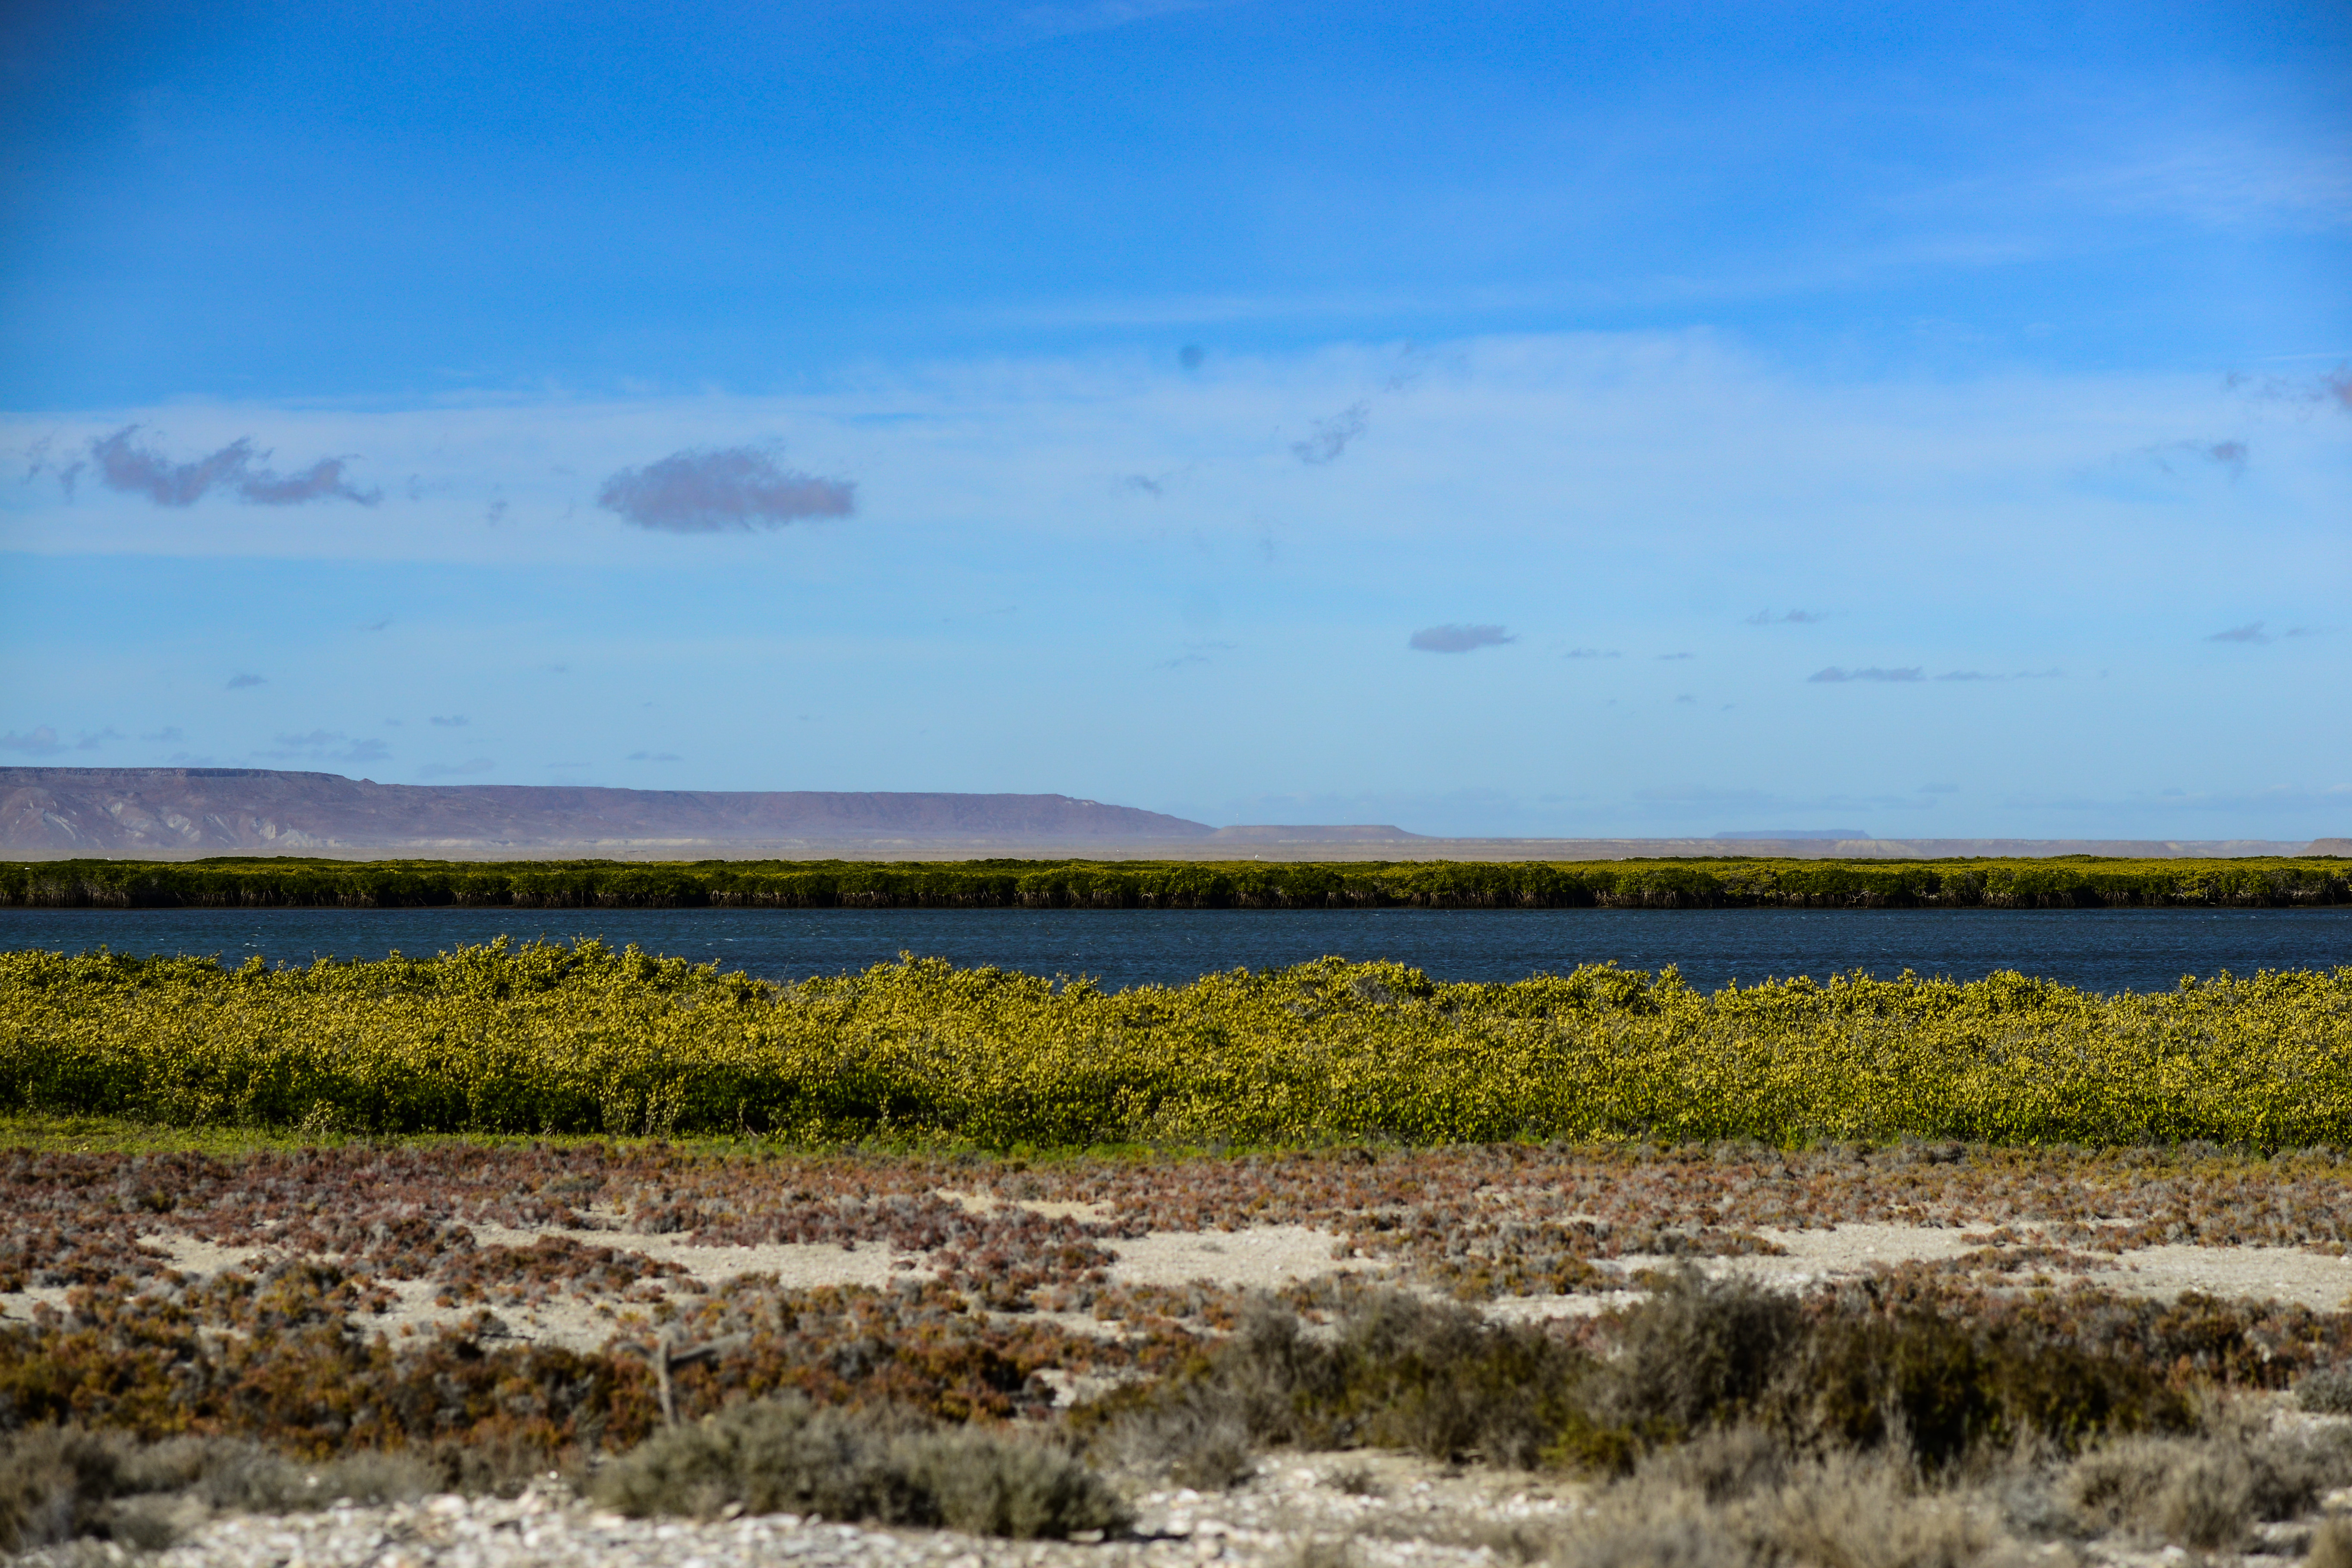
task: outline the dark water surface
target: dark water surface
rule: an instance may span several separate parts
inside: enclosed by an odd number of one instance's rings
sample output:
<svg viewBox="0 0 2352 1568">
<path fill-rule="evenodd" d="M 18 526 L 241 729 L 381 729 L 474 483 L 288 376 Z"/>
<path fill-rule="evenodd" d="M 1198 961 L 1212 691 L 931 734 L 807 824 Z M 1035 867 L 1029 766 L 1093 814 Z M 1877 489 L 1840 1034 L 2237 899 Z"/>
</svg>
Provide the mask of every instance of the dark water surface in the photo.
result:
<svg viewBox="0 0 2352 1568">
<path fill-rule="evenodd" d="M 1442 980 L 1509 981 L 1604 960 L 1651 971 L 1672 963 L 1702 990 L 1799 973 L 1819 978 L 1858 969 L 1890 977 L 1906 969 L 1968 980 L 2007 968 L 2101 992 L 2170 989 L 2182 975 L 2352 965 L 2352 908 L 2216 910 L 1383 910 L 1316 911 L 1025 910 L 0 910 L 0 948 L 185 953 L 305 964 L 319 956 L 381 958 L 395 948 L 415 957 L 496 937 L 599 938 L 783 981 L 857 970 L 906 951 L 1041 973 L 1090 974 L 1108 987 L 1186 983 L 1209 971 L 1286 965 L 1327 954 L 1403 961 Z"/>
</svg>

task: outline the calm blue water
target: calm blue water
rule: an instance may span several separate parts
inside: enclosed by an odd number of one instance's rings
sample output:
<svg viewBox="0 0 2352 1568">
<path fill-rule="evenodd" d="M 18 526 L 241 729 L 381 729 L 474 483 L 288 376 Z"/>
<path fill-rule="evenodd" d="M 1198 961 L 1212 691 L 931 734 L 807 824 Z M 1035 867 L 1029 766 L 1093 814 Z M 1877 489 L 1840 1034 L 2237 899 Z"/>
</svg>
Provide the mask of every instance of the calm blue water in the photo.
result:
<svg viewBox="0 0 2352 1568">
<path fill-rule="evenodd" d="M 1404 961 L 1440 979 L 1505 981 L 1605 960 L 1651 971 L 1673 963 L 1701 989 L 1794 974 L 1916 972 L 1969 980 L 2008 968 L 2098 991 L 2170 989 L 2182 975 L 2352 965 L 2352 909 L 2231 910 L 1530 910 L 1527 911 L 665 910 L 625 911 L 412 910 L 0 910 L 0 947 L 187 953 L 305 964 L 319 956 L 381 958 L 394 948 L 415 956 L 497 937 L 568 939 L 593 936 L 783 981 L 856 970 L 907 951 L 1045 974 L 1092 975 L 1107 987 L 1183 983 L 1220 968 L 1283 966 L 1328 954 Z"/>
</svg>

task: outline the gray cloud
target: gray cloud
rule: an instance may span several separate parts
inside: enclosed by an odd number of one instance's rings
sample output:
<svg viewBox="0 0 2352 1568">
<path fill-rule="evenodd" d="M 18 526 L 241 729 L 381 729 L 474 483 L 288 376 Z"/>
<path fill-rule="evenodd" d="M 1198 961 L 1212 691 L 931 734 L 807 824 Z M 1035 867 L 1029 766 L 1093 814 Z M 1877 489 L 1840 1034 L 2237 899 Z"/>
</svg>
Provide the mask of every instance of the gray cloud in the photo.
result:
<svg viewBox="0 0 2352 1568">
<path fill-rule="evenodd" d="M 1564 657 L 1572 659 L 1589 659 L 1617 658 L 1622 657 L 1618 650 L 1602 650 L 1588 647 L 1579 647 L 1569 650 Z"/>
<path fill-rule="evenodd" d="M 83 732 L 78 735 L 75 744 L 77 750 L 94 751 L 110 742 L 126 739 L 122 734 L 110 726 L 94 732 Z"/>
<path fill-rule="evenodd" d="M 1919 666 L 1890 668 L 1873 667 L 1848 669 L 1838 667 L 1828 667 L 1807 678 L 1811 683 L 1880 682 L 1916 682 L 1926 679 Z"/>
<path fill-rule="evenodd" d="M 282 475 L 265 466 L 270 453 L 257 450 L 251 438 L 241 438 L 218 450 L 184 463 L 173 463 L 158 451 L 136 442 L 142 426 L 131 425 L 89 444 L 89 466 L 101 484 L 119 492 L 143 495 L 158 506 L 187 507 L 217 489 L 250 504 L 281 506 L 337 498 L 373 507 L 381 500 L 381 491 L 358 489 L 347 479 L 348 458 L 321 458 L 301 472 Z M 60 479 L 69 492 L 82 465 L 61 471 Z"/>
<path fill-rule="evenodd" d="M 2268 375 L 2254 386 L 2251 395 L 2258 399 L 2304 405 L 2330 405 L 2352 415 L 2352 363 L 2347 363 L 2307 380 Z M 2225 379 L 2225 384 L 2232 389 L 2248 384 L 2252 378 L 2234 373 Z"/>
<path fill-rule="evenodd" d="M 1828 613 L 1794 609 L 1776 616 L 1768 608 L 1746 618 L 1745 624 L 1755 626 L 1766 626 L 1779 624 L 1815 624 L 1828 619 Z"/>
<path fill-rule="evenodd" d="M 773 529 L 803 518 L 850 516 L 856 509 L 855 484 L 781 468 L 773 453 L 748 447 L 682 450 L 640 468 L 624 468 L 607 479 L 598 492 L 598 504 L 635 525 L 654 531 L 684 533 Z"/>
<path fill-rule="evenodd" d="M 1412 650 L 1445 654 L 1461 654 L 1481 647 L 1505 645 L 1518 640 L 1502 626 L 1495 625 L 1447 625 L 1421 629 L 1413 633 L 1408 640 Z"/>
<path fill-rule="evenodd" d="M 1292 445 L 1291 451 L 1302 463 L 1322 465 L 1335 461 L 1367 427 L 1369 405 L 1360 401 L 1329 418 L 1317 421 L 1309 437 Z"/>
<path fill-rule="evenodd" d="M 635 762 L 676 762 L 683 759 L 677 754 L 665 752 L 656 752 L 640 751 L 629 754 L 625 760 Z"/>
<path fill-rule="evenodd" d="M 455 764 L 429 763 L 419 769 L 419 776 L 428 778 L 476 775 L 493 771 L 496 764 L 490 758 L 475 757 Z"/>
<path fill-rule="evenodd" d="M 11 731 L 0 735 L 0 750 L 18 752 L 33 755 L 52 755 L 65 749 L 54 727 L 44 725 L 22 734 Z"/>
<path fill-rule="evenodd" d="M 284 733 L 273 735 L 274 747 L 252 754 L 275 760 L 361 763 L 386 760 L 391 754 L 382 742 L 372 739 L 353 739 L 341 732 L 320 731 L 304 733 Z"/>
<path fill-rule="evenodd" d="M 2273 640 L 2272 636 L 2264 632 L 2263 621 L 2257 620 L 2211 634 L 2203 639 L 2211 642 L 2258 645 L 2267 644 Z"/>
<path fill-rule="evenodd" d="M 240 672 L 234 675 L 227 682 L 226 689 L 236 689 L 255 687 L 268 683 L 266 678 L 247 672 Z"/>
<path fill-rule="evenodd" d="M 2211 464 L 2227 471 L 2233 479 L 2243 475 L 2250 457 L 2250 447 L 2244 440 L 2233 438 L 2215 441 L 2186 440 L 2160 444 L 2139 449 L 2142 456 L 2167 474 L 2178 473 L 2174 461 Z"/>
<path fill-rule="evenodd" d="M 1669 662 L 1693 660 L 1696 656 L 1690 652 L 1683 651 L 1656 656 L 1658 660 Z"/>
<path fill-rule="evenodd" d="M 2015 680 L 2058 679 L 2063 676 L 2063 670 L 2054 668 L 2042 670 L 2023 670 L 2006 673 L 1959 670 L 1947 671 L 1933 678 L 1936 681 L 1957 682 L 1995 682 Z"/>
<path fill-rule="evenodd" d="M 184 740 L 184 732 L 177 726 L 169 726 L 158 731 L 143 734 L 139 737 L 141 741 L 153 742 L 177 742 Z"/>
<path fill-rule="evenodd" d="M 460 714 L 430 717 L 429 721 L 432 725 L 441 727 L 466 727 L 469 722 L 468 717 Z"/>
</svg>

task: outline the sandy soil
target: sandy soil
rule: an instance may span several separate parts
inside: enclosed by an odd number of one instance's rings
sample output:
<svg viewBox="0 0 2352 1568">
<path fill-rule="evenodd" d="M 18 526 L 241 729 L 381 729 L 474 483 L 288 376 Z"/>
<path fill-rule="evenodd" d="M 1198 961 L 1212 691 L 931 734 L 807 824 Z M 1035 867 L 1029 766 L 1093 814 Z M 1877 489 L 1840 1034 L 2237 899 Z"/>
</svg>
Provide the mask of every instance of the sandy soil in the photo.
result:
<svg viewBox="0 0 2352 1568">
<path fill-rule="evenodd" d="M 1876 1266 L 2038 1249 L 2011 1278 L 2020 1289 L 2092 1283 L 2129 1295 L 2170 1299 L 2190 1290 L 2228 1298 L 2272 1299 L 2324 1310 L 2344 1307 L 2352 1297 L 2352 1260 L 2288 1247 L 2158 1245 L 2109 1254 L 2070 1251 L 2032 1227 L 2013 1227 L 2000 1239 L 1951 1226 L 1850 1223 L 1833 1227 L 1760 1231 L 1783 1255 L 1707 1258 L 1696 1265 L 1712 1276 L 1738 1275 L 1791 1290 L 1864 1277 Z M 616 1247 L 675 1263 L 705 1289 L 744 1276 L 771 1275 L 784 1290 L 849 1285 L 887 1289 L 896 1281 L 932 1278 L 926 1255 L 874 1245 L 701 1246 L 690 1233 L 646 1236 L 602 1231 L 477 1225 L 478 1244 L 526 1247 L 548 1235 Z M 1275 1289 L 1336 1271 L 1347 1244 L 1332 1232 L 1286 1224 L 1224 1230 L 1155 1232 L 1106 1243 L 1117 1259 L 1108 1271 L 1111 1284 Z M 588 1349 L 603 1343 L 625 1321 L 643 1321 L 643 1305 L 559 1296 L 543 1305 L 499 1310 L 508 1331 L 520 1338 Z M 1601 1263 L 1625 1279 L 1625 1289 L 1499 1299 L 1487 1307 L 1497 1320 L 1526 1321 L 1594 1315 L 1629 1303 L 1641 1293 L 1636 1275 L 1682 1267 L 1675 1258 L 1636 1254 Z M 419 1280 L 389 1282 L 398 1303 L 379 1321 L 396 1337 L 475 1318 L 480 1305 L 436 1306 L 437 1285 Z M 168 1232 L 142 1242 L 184 1273 L 206 1275 L 257 1257 L 253 1247 L 224 1247 Z M 65 1289 L 38 1288 L 0 1295 L 0 1318 L 28 1318 L 36 1303 L 63 1306 Z M 1093 1222 L 1099 1205 L 1038 1202 L 1018 1207 Z M 1107 1332 L 1081 1313 L 1047 1314 L 1073 1330 Z M 1354 1258 L 1343 1267 L 1360 1276 L 1389 1272 L 1382 1261 Z M 975 1213 L 1000 1201 L 961 1194 Z"/>
</svg>

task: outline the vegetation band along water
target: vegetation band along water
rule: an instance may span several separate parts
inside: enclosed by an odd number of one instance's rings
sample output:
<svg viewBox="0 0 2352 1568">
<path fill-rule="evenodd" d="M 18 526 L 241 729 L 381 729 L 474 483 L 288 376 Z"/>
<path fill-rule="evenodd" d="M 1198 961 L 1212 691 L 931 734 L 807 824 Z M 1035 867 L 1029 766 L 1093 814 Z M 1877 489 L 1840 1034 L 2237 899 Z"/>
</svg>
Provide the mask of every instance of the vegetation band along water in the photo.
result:
<svg viewBox="0 0 2352 1568">
<path fill-rule="evenodd" d="M 488 863 L 229 858 L 179 863 L 73 859 L 0 865 L 0 907 L 255 907 L 783 908 L 869 907 L 1269 909 L 1418 907 L 1437 908 L 2028 908 L 2320 906 L 2352 903 L 2352 860 L 2335 858 L 2135 860 L 2083 856 L 2044 858 L 1870 861 L 1742 858 L 1589 862 L 1378 862 L 1314 863 L 983 860 L 928 863 L 739 861 L 653 864 L 588 860 Z"/>
<path fill-rule="evenodd" d="M 2112 1145 L 2200 1140 L 2272 1150 L 2352 1142 L 2352 968 L 2183 982 L 2174 992 L 2103 996 L 2006 972 L 1977 982 L 1801 978 L 1701 994 L 1678 977 L 1595 966 L 1508 984 L 1439 984 L 1403 964 L 1339 960 L 1122 991 L 918 958 L 785 987 L 595 942 L 510 946 L 502 942 L 427 959 L 226 968 L 205 959 L 0 953 L 0 1110 L 353 1132 L 763 1133 L 808 1142 L 878 1139 L 1012 1149 L 1118 1144 L 1266 1145 L 1381 1139 L 1415 1144 L 1512 1139 L 1884 1141 L 1907 1135 L 1997 1143 Z"/>
</svg>

